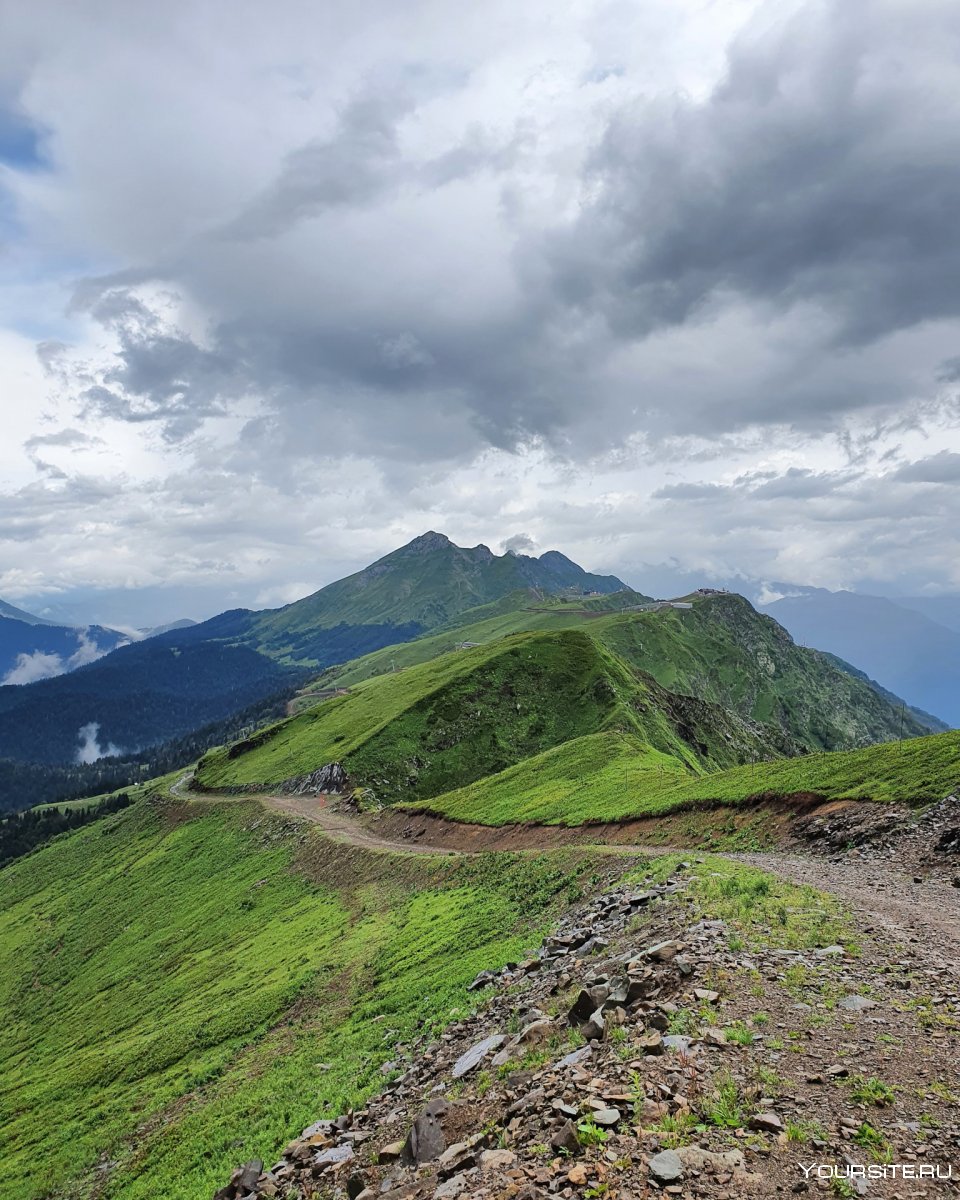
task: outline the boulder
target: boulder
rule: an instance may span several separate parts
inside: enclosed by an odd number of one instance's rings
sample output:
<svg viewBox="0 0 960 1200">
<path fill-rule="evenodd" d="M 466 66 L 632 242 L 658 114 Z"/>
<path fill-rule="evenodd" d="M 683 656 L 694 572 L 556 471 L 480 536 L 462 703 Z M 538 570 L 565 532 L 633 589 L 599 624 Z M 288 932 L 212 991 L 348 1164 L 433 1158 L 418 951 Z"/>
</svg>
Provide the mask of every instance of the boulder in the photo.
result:
<svg viewBox="0 0 960 1200">
<path fill-rule="evenodd" d="M 684 1177 L 684 1168 L 683 1163 L 678 1154 L 672 1150 L 664 1150 L 652 1157 L 648 1163 L 648 1170 L 651 1178 L 663 1185 L 670 1185 L 681 1181 Z"/>
<path fill-rule="evenodd" d="M 671 960 L 678 954 L 683 945 L 677 940 L 667 940 L 656 944 L 644 950 L 642 956 L 652 961 L 661 962 L 667 962 Z"/>
<path fill-rule="evenodd" d="M 756 1113 L 749 1121 L 749 1129 L 756 1131 L 777 1134 L 781 1133 L 784 1127 L 781 1119 L 775 1112 L 767 1110 Z"/>
<path fill-rule="evenodd" d="M 875 1007 L 877 1002 L 865 997 L 858 995 L 845 996 L 838 1002 L 838 1006 L 843 1009 L 856 1012 L 863 1011 L 870 1008 Z"/>
<path fill-rule="evenodd" d="M 418 1164 L 432 1161 L 440 1156 L 446 1148 L 446 1142 L 442 1126 L 442 1119 L 450 1109 L 449 1102 L 438 1096 L 426 1105 L 414 1122 L 403 1148 L 402 1159 L 409 1164 Z"/>
<path fill-rule="evenodd" d="M 516 1156 L 512 1151 L 505 1149 L 484 1150 L 480 1156 L 480 1169 L 484 1172 L 495 1170 L 508 1169 L 516 1163 Z"/>
<path fill-rule="evenodd" d="M 322 1173 L 328 1169 L 340 1166 L 350 1161 L 355 1157 L 351 1145 L 345 1144 L 331 1147 L 316 1154 L 313 1160 L 314 1173 Z"/>
<path fill-rule="evenodd" d="M 592 1112 L 592 1117 L 595 1124 L 603 1128 L 613 1128 L 620 1122 L 622 1115 L 618 1109 L 610 1107 L 605 1107 Z"/>
<path fill-rule="evenodd" d="M 550 1140 L 551 1147 L 558 1152 L 564 1150 L 571 1154 L 579 1151 L 581 1147 L 576 1127 L 572 1120 L 567 1120 Z"/>
<path fill-rule="evenodd" d="M 685 1146 L 677 1149 L 676 1153 L 685 1168 L 692 1170 L 700 1171 L 710 1165 L 716 1170 L 738 1170 L 744 1167 L 744 1154 L 739 1150 L 732 1150 L 724 1152 L 711 1152 L 696 1146 Z"/>
<path fill-rule="evenodd" d="M 605 1022 L 602 1010 L 598 1008 L 581 1027 L 581 1032 L 584 1038 L 588 1040 L 602 1040 L 605 1032 Z"/>
<path fill-rule="evenodd" d="M 582 990 L 568 1012 L 568 1021 L 573 1026 L 579 1026 L 590 1019 L 591 1015 L 604 1004 L 610 993 L 607 987 L 600 985 L 596 985 L 590 988 Z"/>
</svg>

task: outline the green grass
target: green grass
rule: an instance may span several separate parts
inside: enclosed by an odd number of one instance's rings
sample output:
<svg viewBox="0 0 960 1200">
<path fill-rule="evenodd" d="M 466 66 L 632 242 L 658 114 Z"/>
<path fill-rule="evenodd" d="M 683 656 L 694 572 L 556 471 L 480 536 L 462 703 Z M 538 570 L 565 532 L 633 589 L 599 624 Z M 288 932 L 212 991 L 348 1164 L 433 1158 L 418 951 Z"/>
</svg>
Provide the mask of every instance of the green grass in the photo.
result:
<svg viewBox="0 0 960 1200">
<path fill-rule="evenodd" d="M 512 594 L 494 604 L 462 613 L 453 627 L 402 645 L 385 648 L 328 671 L 318 686 L 351 686 L 372 676 L 422 663 L 453 650 L 463 640 L 488 646 L 507 635 L 525 631 L 584 630 L 622 660 L 652 676 L 663 688 L 725 707 L 745 718 L 769 724 L 811 749 L 843 749 L 896 737 L 900 728 L 900 707 L 881 697 L 862 680 L 839 668 L 833 656 L 795 645 L 787 633 L 770 618 L 756 612 L 743 597 L 734 594 L 692 598 L 692 608 L 681 610 L 666 608 L 650 612 L 606 611 L 633 597 L 624 594 L 568 605 L 555 600 L 532 602 L 527 594 Z M 904 730 L 908 737 L 928 732 L 907 710 Z"/>
<path fill-rule="evenodd" d="M 233 748 L 214 752 L 202 759 L 198 775 L 203 785 L 214 788 L 273 784 L 333 761 L 341 761 L 353 784 L 371 789 L 382 802 L 429 797 L 495 773 L 551 747 L 603 730 L 631 732 L 661 752 L 696 770 L 699 757 L 677 732 L 679 719 L 654 681 L 643 679 L 587 634 L 577 631 L 509 636 L 494 644 L 448 655 L 398 674 L 385 675 L 360 685 L 351 694 L 331 699 Z M 720 710 L 689 719 L 700 722 L 697 733 L 726 745 L 719 731 L 730 718 Z"/>
<path fill-rule="evenodd" d="M 861 750 L 826 753 L 753 764 L 699 775 L 653 770 L 647 754 L 626 741 L 610 742 L 610 763 L 598 765 L 594 779 L 575 768 L 582 752 L 576 745 L 561 748 L 570 756 L 555 752 L 538 756 L 507 772 L 424 802 L 417 806 L 452 819 L 491 825 L 529 821 L 575 825 L 591 821 L 610 821 L 667 814 L 691 809 L 738 805 L 761 798 L 783 798 L 808 794 L 827 799 L 854 799 L 919 805 L 943 798 L 960 786 L 960 732 L 951 732 L 872 746 Z M 577 786 L 568 785 L 573 773 Z M 632 753 L 638 760 L 631 766 Z"/>
<path fill-rule="evenodd" d="M 535 944 L 554 907 L 580 893 L 586 874 L 617 869 L 609 855 L 493 855 L 477 859 L 385 855 L 337 845 L 248 801 L 198 805 L 168 802 L 139 805 L 58 840 L 0 872 L 0 1002 L 6 1021 L 0 1052 L 0 1156 L 9 1200 L 36 1200 L 54 1193 L 86 1197 L 98 1161 L 117 1161 L 100 1194 L 106 1199 L 147 1200 L 162 1191 L 165 1200 L 190 1200 L 213 1193 L 237 1162 L 256 1156 L 272 1161 L 284 1143 L 317 1116 L 337 1114 L 383 1085 L 382 1064 L 399 1056 L 421 1022 L 437 1028 L 474 1002 L 464 988 L 480 968 L 496 967 Z"/>
<path fill-rule="evenodd" d="M 895 1098 L 894 1089 L 883 1081 L 873 1077 L 867 1079 L 862 1076 L 857 1076 L 850 1080 L 851 1099 L 859 1103 L 880 1106 L 893 1105 Z"/>
<path fill-rule="evenodd" d="M 546 632 L 595 627 L 597 614 L 581 611 L 586 605 L 549 600 L 533 606 L 528 593 L 513 594 L 500 602 L 469 611 L 451 628 L 404 643 L 384 648 L 329 669 L 317 683 L 317 687 L 351 687 L 376 676 L 402 671 L 455 651 L 463 642 L 475 642 L 487 648 L 504 637 L 522 632 Z"/>
<path fill-rule="evenodd" d="M 738 931 L 740 945 L 752 948 L 767 947 L 801 950 L 843 943 L 852 952 L 857 951 L 844 910 L 834 898 L 807 885 L 792 884 L 762 871 L 718 856 L 708 855 L 692 869 L 690 881 L 683 895 L 695 918 L 719 919 Z M 643 872 L 637 872 L 638 880 L 642 874 L 663 880 L 677 872 L 688 859 L 681 851 L 657 857 Z"/>
<path fill-rule="evenodd" d="M 631 796 L 643 789 L 659 786 L 662 779 L 687 778 L 688 772 L 676 757 L 655 750 L 633 735 L 611 732 L 583 736 L 473 784 L 417 805 L 457 820 L 476 821 L 478 812 L 482 812 L 482 824 L 499 825 L 518 821 L 543 824 L 578 824 L 585 820 L 610 821 L 623 814 Z"/>
</svg>

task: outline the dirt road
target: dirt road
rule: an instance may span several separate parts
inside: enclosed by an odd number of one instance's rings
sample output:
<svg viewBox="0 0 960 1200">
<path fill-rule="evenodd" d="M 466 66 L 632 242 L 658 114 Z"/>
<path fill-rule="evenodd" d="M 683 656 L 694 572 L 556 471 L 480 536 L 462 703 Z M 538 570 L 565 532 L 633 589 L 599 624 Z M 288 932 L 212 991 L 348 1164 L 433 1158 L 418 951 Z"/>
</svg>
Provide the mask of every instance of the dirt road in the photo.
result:
<svg viewBox="0 0 960 1200">
<path fill-rule="evenodd" d="M 837 896 L 863 924 L 899 943 L 926 945 L 931 957 L 960 972 L 960 887 L 953 886 L 948 869 L 919 870 L 895 859 L 865 858 L 853 853 L 839 859 L 793 853 L 765 852 L 727 855 L 796 883 L 807 884 Z M 355 815 L 335 807 L 336 799 L 324 796 L 264 796 L 258 797 L 266 807 L 319 825 L 331 838 L 372 850 L 406 854 L 471 854 L 491 850 L 540 850 L 579 845 L 608 845 L 621 851 L 650 855 L 664 853 L 669 847 L 639 843 L 650 830 L 650 821 L 568 828 L 555 826 L 512 826 L 497 828 L 444 821 L 434 817 L 389 810 L 381 814 Z M 188 781 L 186 776 L 170 788 L 173 793 L 186 798 Z"/>
</svg>

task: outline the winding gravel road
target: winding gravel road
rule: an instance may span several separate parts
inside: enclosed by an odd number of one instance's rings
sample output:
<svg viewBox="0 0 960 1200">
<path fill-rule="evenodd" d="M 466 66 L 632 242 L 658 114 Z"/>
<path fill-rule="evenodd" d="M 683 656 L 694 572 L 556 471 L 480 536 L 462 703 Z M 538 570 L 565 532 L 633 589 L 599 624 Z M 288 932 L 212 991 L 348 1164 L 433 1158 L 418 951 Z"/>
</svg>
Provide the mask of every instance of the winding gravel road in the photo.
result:
<svg viewBox="0 0 960 1200">
<path fill-rule="evenodd" d="M 726 855 L 796 883 L 809 885 L 838 897 L 864 925 L 900 944 L 923 944 L 938 961 L 960 974 L 960 890 L 943 871 L 912 871 L 896 859 L 860 857 L 855 852 L 840 859 L 792 853 L 763 852 Z M 608 845 L 617 851 L 648 855 L 663 854 L 669 847 L 624 843 L 622 826 L 594 827 L 587 829 L 522 826 L 506 830 L 414 818 L 394 812 L 380 821 L 377 816 L 357 816 L 332 806 L 326 796 L 263 796 L 257 797 L 267 808 L 316 824 L 333 839 L 376 851 L 405 854 L 474 854 L 493 848 L 538 850 L 577 845 Z M 209 801 L 215 798 L 188 792 L 190 776 L 184 776 L 171 787 L 171 793 L 183 799 Z"/>
</svg>

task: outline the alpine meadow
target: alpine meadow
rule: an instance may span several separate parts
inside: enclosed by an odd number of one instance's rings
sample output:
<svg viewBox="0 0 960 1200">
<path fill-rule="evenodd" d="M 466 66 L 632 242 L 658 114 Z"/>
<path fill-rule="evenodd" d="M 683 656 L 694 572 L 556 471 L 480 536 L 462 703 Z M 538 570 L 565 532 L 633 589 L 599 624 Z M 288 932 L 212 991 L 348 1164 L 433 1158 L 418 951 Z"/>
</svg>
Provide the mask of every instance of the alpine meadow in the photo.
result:
<svg viewBox="0 0 960 1200">
<path fill-rule="evenodd" d="M 0 1200 L 960 1200 L 960 5 L 949 0 L 528 0 L 352 1 L 0 3 Z"/>
</svg>

